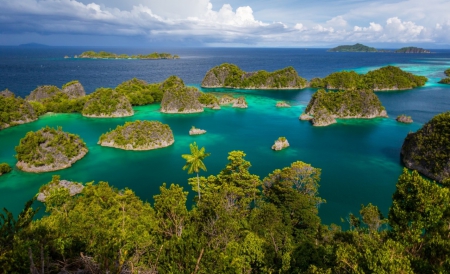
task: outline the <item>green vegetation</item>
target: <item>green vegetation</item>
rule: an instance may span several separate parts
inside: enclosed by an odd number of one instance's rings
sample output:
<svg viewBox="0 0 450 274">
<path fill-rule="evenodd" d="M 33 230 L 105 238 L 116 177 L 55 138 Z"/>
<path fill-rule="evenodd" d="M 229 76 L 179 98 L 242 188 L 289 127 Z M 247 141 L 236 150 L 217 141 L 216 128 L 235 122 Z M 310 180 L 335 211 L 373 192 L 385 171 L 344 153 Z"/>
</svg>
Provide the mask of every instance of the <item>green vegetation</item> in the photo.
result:
<svg viewBox="0 0 450 274">
<path fill-rule="evenodd" d="M 195 141 L 193 144 L 190 144 L 190 148 L 191 154 L 184 154 L 183 153 L 182 158 L 186 160 L 186 164 L 182 168 L 183 170 L 188 169 L 188 174 L 197 173 L 197 179 L 198 197 L 200 201 L 201 196 L 200 191 L 200 187 L 199 172 L 201 168 L 203 171 L 207 171 L 206 167 L 203 161 L 206 157 L 210 156 L 210 153 L 206 153 L 204 148 L 203 146 L 200 150 L 198 147 Z M 194 125 L 191 129 L 195 129 Z"/>
<path fill-rule="evenodd" d="M 335 92 L 331 91 L 327 92 L 322 89 L 314 93 L 305 111 L 306 114 L 310 115 L 314 115 L 321 110 L 323 110 L 337 118 L 355 117 L 366 118 L 381 116 L 386 116 L 385 109 L 376 95 L 371 90 L 354 90 Z"/>
<path fill-rule="evenodd" d="M 363 44 L 358 43 L 354 45 L 343 45 L 327 50 L 330 52 L 377 52 L 377 49 L 363 45 Z"/>
<path fill-rule="evenodd" d="M 437 115 L 434 117 L 420 129 L 417 132 L 408 134 L 403 144 L 401 152 L 403 161 L 407 167 L 418 170 L 427 176 L 442 183 L 450 183 L 450 167 L 449 163 L 450 157 L 450 112 L 446 112 Z"/>
<path fill-rule="evenodd" d="M 140 121 L 139 120 L 132 122 L 126 122 L 124 126 L 118 126 L 113 130 L 100 136 L 98 143 L 102 145 L 111 144 L 110 146 L 124 149 L 145 150 L 168 146 L 174 142 L 173 134 L 169 126 L 158 121 Z"/>
<path fill-rule="evenodd" d="M 46 166 L 55 167 L 67 165 L 75 158 L 82 154 L 87 152 L 87 148 L 85 144 L 78 135 L 71 134 L 63 131 L 61 127 L 57 129 L 51 128 L 47 126 L 35 132 L 28 132 L 25 137 L 21 139 L 19 145 L 14 148 L 17 154 L 16 157 L 19 162 L 18 166 L 26 171 L 30 169 Z"/>
<path fill-rule="evenodd" d="M 118 92 L 124 95 L 128 98 L 130 102 L 133 106 L 140 105 L 146 105 L 150 104 L 154 102 L 161 102 L 163 96 L 163 92 L 159 89 L 159 84 L 149 84 L 142 80 L 135 78 L 124 82 L 118 85 L 115 89 Z"/>
<path fill-rule="evenodd" d="M 133 111 L 130 102 L 126 96 L 110 88 L 97 88 L 95 92 L 89 95 L 89 98 L 85 104 L 82 110 L 82 114 L 85 116 L 112 117 L 129 116 L 133 115 Z"/>
<path fill-rule="evenodd" d="M 397 116 L 396 120 L 399 122 L 406 123 L 412 123 L 413 121 L 411 117 L 412 116 L 408 116 L 404 114 L 400 114 L 402 115 Z"/>
<path fill-rule="evenodd" d="M 79 83 L 79 82 L 78 80 L 75 80 L 71 81 L 67 83 L 62 86 L 62 89 L 64 89 L 72 85 Z"/>
<path fill-rule="evenodd" d="M 329 226 L 322 224 L 318 214 L 320 204 L 325 203 L 318 193 L 321 170 L 299 160 L 284 168 L 275 170 L 262 180 L 250 172 L 251 163 L 246 160 L 243 151 L 232 151 L 224 168 L 216 175 L 188 179 L 193 191 L 202 189 L 201 197 L 195 197 L 192 209 L 187 208 L 188 191 L 176 184 L 162 185 L 152 204 L 142 201 L 129 189 L 118 190 L 103 182 L 87 183 L 80 194 L 71 197 L 66 187 L 51 188 L 45 200 L 45 215 L 33 221 L 37 211 L 32 208 L 32 199 L 16 219 L 6 208 L 0 215 L 0 266 L 5 273 L 42 273 L 41 268 L 47 273 L 71 272 L 110 273 L 444 273 L 450 272 L 448 235 L 450 231 L 450 189 L 424 179 L 415 171 L 404 170 L 398 180 L 388 218 L 383 216 L 377 206 L 370 204 L 362 205 L 359 211 L 346 217 L 349 229 L 344 229 L 334 224 Z M 61 178 L 55 175 L 49 185 L 57 185 Z"/>
<path fill-rule="evenodd" d="M 322 79 L 318 78 L 313 78 L 310 83 L 310 87 L 319 88 L 336 89 L 345 90 L 372 89 L 376 91 L 383 90 L 397 90 L 410 89 L 424 85 L 428 79 L 423 76 L 419 76 L 406 72 L 395 66 L 387 66 L 376 70 L 370 71 L 366 74 L 358 74 L 353 71 L 345 71 L 333 73 Z"/>
<path fill-rule="evenodd" d="M 199 101 L 199 97 L 203 94 L 196 88 L 192 87 L 186 87 L 182 79 L 176 76 L 171 76 L 161 83 L 160 88 L 164 93 L 163 98 L 161 102 L 161 112 L 166 113 L 190 113 L 201 112 L 203 111 L 203 107 Z"/>
<path fill-rule="evenodd" d="M 0 176 L 4 174 L 8 173 L 12 171 L 12 168 L 6 163 L 0 163 Z"/>
<path fill-rule="evenodd" d="M 444 74 L 449 77 L 447 77 L 440 80 L 439 83 L 446 84 L 450 84 L 450 69 L 448 69 L 444 71 Z"/>
<path fill-rule="evenodd" d="M 89 58 L 110 59 L 179 59 L 179 55 L 173 55 L 169 53 L 159 53 L 155 52 L 150 54 L 142 55 L 144 54 L 132 55 L 131 56 L 124 54 L 118 54 L 102 51 L 98 52 L 92 51 L 86 51 L 79 55 L 79 58 Z"/>
<path fill-rule="evenodd" d="M 395 51 L 395 53 L 430 53 L 430 51 L 422 48 L 414 47 L 404 47 L 400 49 Z"/>
<path fill-rule="evenodd" d="M 295 89 L 307 87 L 307 81 L 299 76 L 293 67 L 287 67 L 283 69 L 272 72 L 268 72 L 263 70 L 248 73 L 242 70 L 237 66 L 233 64 L 224 63 L 209 70 L 206 74 L 201 85 L 203 87 L 220 87 L 233 88 L 256 89 Z"/>
<path fill-rule="evenodd" d="M 219 104 L 219 99 L 214 95 L 210 93 L 202 93 L 198 99 L 199 102 L 204 105 L 212 105 Z"/>
<path fill-rule="evenodd" d="M 19 97 L 15 97 L 14 94 L 8 91 L 3 91 L 4 94 L 11 94 L 7 96 L 0 95 L 0 130 L 8 127 L 13 126 L 20 124 L 31 122 L 37 119 L 37 116 L 32 106 L 28 102 L 23 99 Z"/>
</svg>

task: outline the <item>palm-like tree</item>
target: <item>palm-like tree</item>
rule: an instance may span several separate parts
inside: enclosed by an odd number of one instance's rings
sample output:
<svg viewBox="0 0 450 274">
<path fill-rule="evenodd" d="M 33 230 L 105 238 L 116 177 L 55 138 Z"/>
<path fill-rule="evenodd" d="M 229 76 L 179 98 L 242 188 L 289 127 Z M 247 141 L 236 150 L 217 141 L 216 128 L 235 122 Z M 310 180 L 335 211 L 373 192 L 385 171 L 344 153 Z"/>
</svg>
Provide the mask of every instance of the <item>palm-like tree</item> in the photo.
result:
<svg viewBox="0 0 450 274">
<path fill-rule="evenodd" d="M 184 165 L 183 170 L 188 169 L 188 174 L 197 173 L 197 179 L 198 189 L 199 201 L 201 197 L 200 195 L 199 174 L 200 169 L 206 171 L 206 167 L 202 160 L 210 155 L 210 153 L 206 153 L 204 148 L 203 146 L 200 150 L 198 147 L 196 143 L 195 141 L 193 144 L 190 144 L 190 148 L 191 154 L 183 154 L 182 157 L 186 160 L 186 164 Z"/>
</svg>

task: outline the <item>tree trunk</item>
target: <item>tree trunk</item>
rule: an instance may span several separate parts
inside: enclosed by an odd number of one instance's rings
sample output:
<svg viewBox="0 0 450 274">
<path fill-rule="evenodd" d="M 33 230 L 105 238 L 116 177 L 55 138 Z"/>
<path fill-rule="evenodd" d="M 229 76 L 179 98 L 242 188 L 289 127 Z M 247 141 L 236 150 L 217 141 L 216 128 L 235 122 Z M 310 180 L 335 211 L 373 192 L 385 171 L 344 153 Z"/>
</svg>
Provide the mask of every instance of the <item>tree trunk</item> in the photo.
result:
<svg viewBox="0 0 450 274">
<path fill-rule="evenodd" d="M 199 177 L 199 176 L 198 172 L 197 174 L 197 180 L 198 186 L 198 190 L 199 202 L 201 198 L 200 193 Z"/>
</svg>

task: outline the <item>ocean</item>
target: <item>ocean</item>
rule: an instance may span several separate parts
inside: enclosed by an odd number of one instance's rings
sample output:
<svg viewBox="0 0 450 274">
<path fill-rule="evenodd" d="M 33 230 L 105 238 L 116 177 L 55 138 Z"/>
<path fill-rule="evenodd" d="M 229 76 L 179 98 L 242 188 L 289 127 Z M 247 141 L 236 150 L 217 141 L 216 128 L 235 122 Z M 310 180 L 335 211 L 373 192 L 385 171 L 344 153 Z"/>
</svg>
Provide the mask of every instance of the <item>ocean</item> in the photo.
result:
<svg viewBox="0 0 450 274">
<path fill-rule="evenodd" d="M 272 71 L 292 65 L 303 78 L 323 77 L 335 71 L 352 70 L 362 73 L 387 65 L 396 65 L 409 72 L 429 77 L 426 87 L 409 90 L 377 93 L 390 118 L 338 120 L 337 124 L 322 128 L 312 127 L 310 123 L 298 119 L 316 89 L 288 90 L 235 90 L 215 89 L 202 91 L 219 93 L 230 92 L 245 96 L 249 104 L 248 110 L 224 107 L 220 110 L 207 109 L 202 114 L 161 114 L 158 104 L 136 107 L 134 116 L 126 118 L 102 119 L 85 118 L 79 114 L 46 114 L 35 122 L 0 131 L 0 162 L 8 162 L 12 167 L 16 164 L 14 148 L 28 131 L 35 131 L 47 125 L 53 127 L 62 126 L 63 130 L 80 135 L 87 145 L 90 153 L 69 169 L 39 174 L 24 173 L 15 168 L 11 173 L 0 177 L 0 206 L 18 214 L 26 201 L 37 193 L 40 186 L 50 181 L 53 174 L 63 179 L 81 182 L 106 181 L 118 189 L 131 188 L 142 199 L 153 203 L 153 197 L 164 182 L 179 184 L 189 191 L 191 201 L 195 194 L 187 183 L 189 176 L 182 168 L 185 162 L 181 155 L 189 152 L 189 144 L 195 142 L 212 155 L 204 160 L 207 169 L 201 176 L 215 175 L 226 166 L 228 152 L 242 149 L 253 166 L 249 170 L 262 179 L 274 170 L 288 166 L 295 161 L 303 161 L 323 170 L 318 194 L 327 201 L 320 206 L 319 214 L 325 224 L 338 223 L 350 213 L 357 214 L 362 204 L 374 203 L 387 216 L 396 182 L 403 169 L 400 159 L 400 149 L 407 134 L 418 129 L 436 114 L 450 110 L 450 86 L 436 83 L 444 76 L 443 70 L 450 68 L 450 50 L 436 50 L 431 54 L 361 53 L 330 53 L 323 49 L 219 48 L 178 48 L 162 49 L 55 47 L 38 48 L 0 47 L 0 90 L 7 88 L 23 98 L 39 85 L 55 85 L 60 87 L 71 80 L 79 80 L 89 94 L 99 87 L 113 87 L 134 77 L 150 82 L 161 82 L 172 74 L 181 77 L 187 85 L 198 87 L 208 69 L 223 63 L 233 63 L 248 71 L 263 70 Z M 99 135 L 126 122 L 135 120 L 157 120 L 169 125 L 174 133 L 175 143 L 170 147 L 149 151 L 127 151 L 98 146 Z M 73 56 L 87 50 L 104 51 L 131 54 L 165 52 L 180 55 L 180 60 L 108 60 L 64 59 L 64 55 Z M 288 149 L 277 152 L 271 150 L 272 143 L 280 136 L 286 137 L 291 145 Z M 400 113 L 412 116 L 414 124 L 400 124 L 394 120 Z M 188 132 L 191 126 L 207 130 L 205 135 L 189 136 Z M 290 103 L 292 108 L 276 108 L 275 103 L 281 99 Z"/>
</svg>

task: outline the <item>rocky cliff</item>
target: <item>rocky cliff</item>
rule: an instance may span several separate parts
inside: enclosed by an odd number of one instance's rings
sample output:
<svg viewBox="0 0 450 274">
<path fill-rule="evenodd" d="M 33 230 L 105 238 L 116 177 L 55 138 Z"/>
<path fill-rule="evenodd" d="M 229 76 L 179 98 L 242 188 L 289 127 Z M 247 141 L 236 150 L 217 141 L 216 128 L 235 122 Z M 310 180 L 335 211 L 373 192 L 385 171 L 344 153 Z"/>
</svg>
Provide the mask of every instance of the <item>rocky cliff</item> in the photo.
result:
<svg viewBox="0 0 450 274">
<path fill-rule="evenodd" d="M 411 117 L 409 116 L 407 116 L 403 114 L 401 115 L 399 115 L 396 119 L 396 121 L 403 123 L 412 123 L 413 121 Z"/>
<path fill-rule="evenodd" d="M 51 195 L 51 191 L 62 188 L 67 189 L 69 196 L 73 196 L 82 192 L 84 188 L 84 186 L 80 183 L 73 182 L 65 180 L 59 180 L 59 176 L 53 176 L 53 180 L 48 184 L 41 187 L 38 194 L 37 199 L 39 201 L 44 203 L 49 195 Z"/>
<path fill-rule="evenodd" d="M 312 97 L 306 109 L 304 114 L 315 117 L 311 120 L 315 126 L 324 126 L 335 122 L 334 118 L 341 118 L 345 119 L 350 118 L 364 118 L 387 117 L 387 114 L 380 101 L 373 91 L 369 90 L 344 91 L 338 92 L 327 92 L 324 90 L 318 90 Z"/>
<path fill-rule="evenodd" d="M 408 134 L 404 141 L 401 150 L 401 154 L 402 160 L 406 167 L 416 170 L 428 177 L 441 183 L 448 185 L 450 184 L 450 112 L 445 112 L 434 117 L 420 129 L 417 132 Z"/>
<path fill-rule="evenodd" d="M 299 89 L 307 87 L 307 81 L 303 78 L 299 76 L 293 67 L 289 67 L 279 70 L 273 72 L 269 72 L 262 70 L 255 72 L 246 72 L 242 70 L 237 66 L 233 64 L 224 63 L 209 70 L 206 74 L 202 82 L 201 86 L 205 88 L 219 88 L 252 89 Z"/>
<path fill-rule="evenodd" d="M 203 105 L 199 102 L 199 98 L 202 94 L 198 89 L 191 87 L 185 87 L 183 80 L 176 76 L 171 76 L 162 83 L 160 88 L 163 90 L 163 98 L 161 102 L 161 107 L 160 111 L 164 113 L 192 113 L 203 112 Z"/>
<path fill-rule="evenodd" d="M 45 86 L 40 86 L 38 87 L 29 94 L 26 98 L 27 101 L 36 101 L 41 102 L 46 99 L 52 97 L 61 91 L 58 87 L 51 85 L 43 85 Z"/>
<path fill-rule="evenodd" d="M 69 82 L 62 86 L 62 92 L 68 95 L 68 98 L 71 99 L 82 97 L 86 95 L 84 88 L 79 81 L 76 80 L 74 81 Z"/>
<path fill-rule="evenodd" d="M 174 142 L 174 136 L 169 126 L 158 121 L 138 121 L 132 122 L 128 122 L 123 126 L 117 126 L 117 128 L 107 133 L 101 135 L 98 143 L 102 146 L 112 147 L 127 150 L 149 150 L 166 147 L 172 145 Z"/>
<path fill-rule="evenodd" d="M 272 146 L 271 148 L 274 150 L 279 151 L 286 148 L 290 146 L 288 140 L 284 137 L 279 137 Z"/>
<path fill-rule="evenodd" d="M 79 136 L 65 132 L 61 128 L 55 129 L 47 127 L 35 132 L 28 132 L 25 137 L 21 139 L 19 145 L 15 147 L 17 153 L 16 157 L 19 162 L 15 165 L 20 169 L 27 172 L 36 172 L 36 173 L 53 171 L 67 168 L 85 156 L 88 150 L 84 142 Z"/>
</svg>

